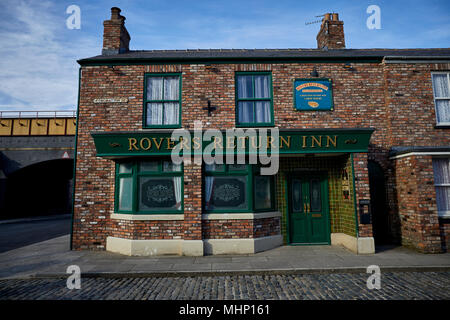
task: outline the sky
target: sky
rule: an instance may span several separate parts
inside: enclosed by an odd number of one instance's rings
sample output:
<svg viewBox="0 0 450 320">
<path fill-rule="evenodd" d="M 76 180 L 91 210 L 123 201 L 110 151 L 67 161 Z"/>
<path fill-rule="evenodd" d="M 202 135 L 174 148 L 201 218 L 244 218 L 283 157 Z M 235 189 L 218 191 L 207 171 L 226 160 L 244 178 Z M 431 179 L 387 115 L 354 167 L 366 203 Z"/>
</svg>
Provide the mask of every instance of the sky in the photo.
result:
<svg viewBox="0 0 450 320">
<path fill-rule="evenodd" d="M 250 0 L 192 0 L 188 1 L 174 0 L 99 1 L 33 0 L 0 0 L 0 84 L 0 111 L 76 110 L 78 87 L 78 59 L 99 55 L 102 49 L 103 21 L 110 18 L 110 8 L 116 6 L 122 9 L 121 14 L 127 18 L 125 24 L 131 36 L 130 50 L 237 48 L 316 48 L 316 36 L 321 25 L 304 23 L 322 19 L 318 15 L 328 12 L 337 12 L 344 25 L 346 47 L 354 49 L 365 48 L 450 48 L 450 0 L 413 1 L 354 1 Z M 374 13 L 366 10 L 371 4 L 380 7 L 380 29 L 367 28 L 367 21 Z M 69 29 L 66 22 L 74 12 L 66 10 L 72 5 L 80 7 L 80 29 Z"/>
</svg>

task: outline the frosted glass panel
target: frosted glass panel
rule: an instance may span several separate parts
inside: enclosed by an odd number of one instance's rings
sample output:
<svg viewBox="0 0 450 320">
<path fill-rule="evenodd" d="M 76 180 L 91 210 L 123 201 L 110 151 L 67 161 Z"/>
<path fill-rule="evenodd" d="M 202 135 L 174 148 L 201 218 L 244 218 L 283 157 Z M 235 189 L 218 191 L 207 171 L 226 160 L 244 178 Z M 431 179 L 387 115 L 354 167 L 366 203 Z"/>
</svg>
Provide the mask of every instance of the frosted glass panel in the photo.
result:
<svg viewBox="0 0 450 320">
<path fill-rule="evenodd" d="M 122 211 L 131 211 L 132 209 L 132 177 L 122 177 L 124 178 L 119 178 L 119 207 L 118 209 Z"/>
</svg>

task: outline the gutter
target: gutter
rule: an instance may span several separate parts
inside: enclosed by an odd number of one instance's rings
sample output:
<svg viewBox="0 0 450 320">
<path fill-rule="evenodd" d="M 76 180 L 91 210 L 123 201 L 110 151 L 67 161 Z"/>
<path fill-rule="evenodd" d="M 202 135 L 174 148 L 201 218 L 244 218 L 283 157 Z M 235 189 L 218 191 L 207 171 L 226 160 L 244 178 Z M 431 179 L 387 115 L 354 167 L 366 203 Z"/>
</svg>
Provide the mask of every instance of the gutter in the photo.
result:
<svg viewBox="0 0 450 320">
<path fill-rule="evenodd" d="M 387 64 L 398 63 L 450 63 L 450 56 L 385 56 L 382 61 L 382 62 Z"/>
</svg>

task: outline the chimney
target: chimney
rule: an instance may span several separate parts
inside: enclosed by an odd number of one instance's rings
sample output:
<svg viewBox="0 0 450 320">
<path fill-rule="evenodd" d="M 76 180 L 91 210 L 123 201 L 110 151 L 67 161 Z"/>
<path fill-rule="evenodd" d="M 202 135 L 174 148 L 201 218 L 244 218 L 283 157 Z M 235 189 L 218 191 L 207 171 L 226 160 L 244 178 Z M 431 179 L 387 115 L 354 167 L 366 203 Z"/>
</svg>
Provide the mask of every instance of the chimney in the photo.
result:
<svg viewBox="0 0 450 320">
<path fill-rule="evenodd" d="M 122 53 L 129 51 L 129 46 L 130 36 L 127 30 L 124 25 L 125 21 L 125 17 L 120 15 L 121 10 L 116 7 L 111 7 L 111 19 L 103 22 L 104 27 L 102 55 L 112 55 Z"/>
<path fill-rule="evenodd" d="M 345 43 L 343 27 L 343 21 L 339 21 L 339 17 L 337 13 L 326 13 L 323 18 L 320 30 L 316 37 L 317 41 L 318 49 L 326 50 L 329 49 L 340 49 L 345 48 Z"/>
</svg>

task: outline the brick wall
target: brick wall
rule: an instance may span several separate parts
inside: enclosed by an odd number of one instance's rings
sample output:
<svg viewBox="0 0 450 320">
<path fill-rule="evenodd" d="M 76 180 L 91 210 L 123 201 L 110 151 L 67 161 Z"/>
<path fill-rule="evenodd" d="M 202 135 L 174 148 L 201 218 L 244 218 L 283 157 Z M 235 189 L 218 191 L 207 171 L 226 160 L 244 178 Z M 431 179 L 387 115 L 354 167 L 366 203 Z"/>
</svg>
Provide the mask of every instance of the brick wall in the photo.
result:
<svg viewBox="0 0 450 320">
<path fill-rule="evenodd" d="M 367 160 L 376 160 L 385 171 L 393 234 L 402 237 L 399 214 L 396 205 L 398 196 L 394 188 L 396 184 L 395 168 L 388 157 L 389 149 L 395 145 L 418 145 L 433 146 L 450 144 L 449 129 L 434 129 L 435 115 L 431 84 L 430 71 L 445 69 L 449 65 L 429 64 L 399 64 L 353 63 L 354 71 L 344 68 L 343 63 L 275 63 L 271 64 L 194 64 L 107 66 L 82 66 L 77 143 L 75 197 L 73 248 L 103 249 L 108 232 L 119 232 L 108 229 L 109 217 L 113 213 L 114 193 L 114 161 L 96 157 L 91 132 L 124 131 L 142 131 L 144 73 L 182 72 L 182 127 L 192 129 L 194 120 L 202 120 L 204 128 L 215 128 L 226 129 L 235 127 L 235 71 L 271 71 L 273 80 L 275 126 L 282 128 L 341 128 L 372 127 L 376 129 L 372 136 L 368 154 L 355 155 L 355 174 L 361 178 L 357 183 L 357 195 L 362 199 L 368 196 Z M 333 79 L 334 112 L 303 112 L 294 110 L 292 84 L 294 79 L 308 77 L 314 66 L 321 76 Z M 185 167 L 185 219 L 183 223 L 183 238 L 188 239 L 201 239 L 203 230 L 201 219 L 201 188 L 200 167 Z M 94 103 L 94 99 L 127 99 L 122 103 Z M 207 100 L 219 108 L 209 117 L 203 107 L 207 107 Z M 370 226 L 360 225 L 360 236 L 372 234 Z M 424 186 L 429 190 L 434 190 L 432 186 Z"/>
<path fill-rule="evenodd" d="M 411 156 L 400 158 L 395 161 L 398 208 L 401 224 L 401 233 L 402 245 L 416 248 L 421 251 L 426 252 L 441 252 L 441 232 L 438 219 L 433 174 L 432 160 L 431 156 L 415 156 Z"/>
</svg>

